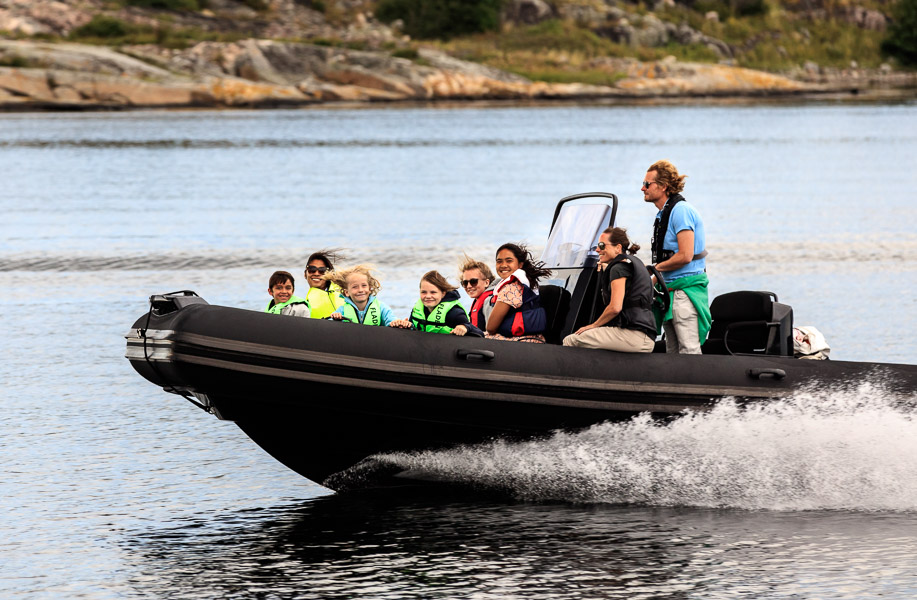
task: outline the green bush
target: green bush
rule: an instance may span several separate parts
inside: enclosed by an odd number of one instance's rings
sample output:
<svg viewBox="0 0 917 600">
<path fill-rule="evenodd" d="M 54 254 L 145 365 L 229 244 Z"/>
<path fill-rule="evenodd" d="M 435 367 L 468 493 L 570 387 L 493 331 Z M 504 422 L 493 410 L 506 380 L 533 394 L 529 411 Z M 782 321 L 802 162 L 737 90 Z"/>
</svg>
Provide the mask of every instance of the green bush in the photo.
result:
<svg viewBox="0 0 917 600">
<path fill-rule="evenodd" d="M 264 0 L 241 0 L 243 4 L 256 11 L 261 12 L 268 10 L 268 3 Z"/>
<path fill-rule="evenodd" d="M 96 15 L 86 24 L 73 30 L 69 36 L 74 39 L 81 38 L 123 38 L 132 32 L 133 28 L 128 24 L 116 18 L 103 15 Z"/>
<path fill-rule="evenodd" d="M 896 58 L 902 65 L 917 66 L 917 0 L 898 0 L 892 12 L 893 22 L 889 28 L 887 37 L 882 41 L 881 50 L 884 55 Z"/>
<path fill-rule="evenodd" d="M 155 44 L 170 48 L 186 48 L 201 41 L 235 42 L 248 36 L 242 32 L 230 32 L 224 33 L 204 31 L 196 28 L 174 28 L 164 23 L 159 23 L 158 26 L 129 24 L 111 17 L 97 15 L 87 24 L 71 32 L 67 39 L 84 43 L 109 45 L 138 44 Z"/>
<path fill-rule="evenodd" d="M 380 20 L 389 23 L 397 19 L 403 20 L 405 32 L 413 37 L 423 39 L 432 39 L 437 38 L 446 39 L 456 36 L 498 30 L 502 0 L 380 0 L 376 9 L 376 15 Z"/>
<path fill-rule="evenodd" d="M 394 57 L 399 58 L 405 58 L 411 60 L 415 60 L 419 58 L 419 54 L 417 50 L 413 48 L 406 48 L 402 49 L 396 49 L 390 54 Z"/>
<path fill-rule="evenodd" d="M 731 14 L 731 9 L 729 4 L 722 0 L 697 0 L 691 4 L 691 8 L 698 13 L 704 15 L 711 11 L 715 11 L 718 15 L 721 21 L 725 21 Z"/>
<path fill-rule="evenodd" d="M 29 62 L 24 58 L 16 54 L 11 54 L 13 55 L 0 56 L 0 66 L 7 67 L 21 68 L 25 68 L 29 66 Z"/>
<path fill-rule="evenodd" d="M 327 8 L 324 0 L 294 0 L 294 3 L 324 13 L 326 12 Z"/>
<path fill-rule="evenodd" d="M 181 11 L 199 11 L 201 8 L 199 0 L 127 0 L 127 4 L 140 7 Z"/>
<path fill-rule="evenodd" d="M 551 19 L 532 26 L 515 28 L 499 37 L 499 48 L 504 51 L 523 50 L 541 51 L 546 50 L 554 50 L 572 52 L 578 52 L 588 56 L 598 56 L 614 54 L 612 49 L 614 44 L 608 40 L 600 37 L 590 30 L 578 27 L 574 23 Z"/>
<path fill-rule="evenodd" d="M 762 15 L 767 13 L 767 7 L 764 0 L 730 0 L 730 5 L 733 15 L 738 16 L 747 16 Z"/>
</svg>

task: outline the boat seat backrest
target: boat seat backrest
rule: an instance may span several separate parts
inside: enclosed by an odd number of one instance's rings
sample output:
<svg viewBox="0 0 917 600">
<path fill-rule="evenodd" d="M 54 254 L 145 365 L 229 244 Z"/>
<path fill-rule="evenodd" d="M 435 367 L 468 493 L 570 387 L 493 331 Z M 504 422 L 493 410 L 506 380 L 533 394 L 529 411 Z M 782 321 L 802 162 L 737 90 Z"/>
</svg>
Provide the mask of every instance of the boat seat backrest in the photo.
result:
<svg viewBox="0 0 917 600">
<path fill-rule="evenodd" d="M 561 343 L 561 330 L 565 324 L 567 313 L 569 310 L 571 294 L 565 288 L 554 285 L 543 285 L 538 287 L 540 301 L 542 306 L 545 310 L 547 319 L 547 328 L 545 334 L 546 342 L 557 344 Z"/>
<path fill-rule="evenodd" d="M 702 351 L 707 354 L 749 354 L 792 355 L 792 307 L 779 303 L 775 294 L 764 291 L 736 291 L 718 296 L 714 299 L 710 307 L 712 322 L 710 333 Z"/>
</svg>

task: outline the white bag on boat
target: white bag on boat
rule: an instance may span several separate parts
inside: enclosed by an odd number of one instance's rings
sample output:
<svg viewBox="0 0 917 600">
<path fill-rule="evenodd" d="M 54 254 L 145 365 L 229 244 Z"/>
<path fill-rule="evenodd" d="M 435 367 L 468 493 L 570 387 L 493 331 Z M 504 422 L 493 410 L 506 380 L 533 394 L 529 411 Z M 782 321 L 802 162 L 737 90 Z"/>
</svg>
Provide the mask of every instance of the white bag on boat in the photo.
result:
<svg viewBox="0 0 917 600">
<path fill-rule="evenodd" d="M 812 326 L 801 326 L 793 328 L 794 350 L 794 354 L 797 358 L 806 359 L 822 360 L 827 359 L 830 349 L 824 336 L 819 330 Z"/>
</svg>

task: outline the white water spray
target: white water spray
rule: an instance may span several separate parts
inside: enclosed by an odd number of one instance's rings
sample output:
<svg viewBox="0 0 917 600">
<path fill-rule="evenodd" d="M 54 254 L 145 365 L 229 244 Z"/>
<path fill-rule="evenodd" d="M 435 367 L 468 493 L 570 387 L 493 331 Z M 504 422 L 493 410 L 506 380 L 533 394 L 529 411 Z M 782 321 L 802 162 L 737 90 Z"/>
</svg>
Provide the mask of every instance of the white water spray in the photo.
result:
<svg viewBox="0 0 917 600">
<path fill-rule="evenodd" d="M 850 388 L 800 391 L 788 398 L 742 408 L 727 399 L 708 412 L 690 413 L 666 425 L 642 415 L 624 423 L 604 423 L 578 433 L 558 433 L 545 440 L 520 443 L 496 442 L 451 450 L 378 456 L 384 461 L 445 480 L 510 490 L 519 499 L 784 510 L 839 509 L 917 511 L 917 398 L 896 396 L 874 381 Z"/>
</svg>

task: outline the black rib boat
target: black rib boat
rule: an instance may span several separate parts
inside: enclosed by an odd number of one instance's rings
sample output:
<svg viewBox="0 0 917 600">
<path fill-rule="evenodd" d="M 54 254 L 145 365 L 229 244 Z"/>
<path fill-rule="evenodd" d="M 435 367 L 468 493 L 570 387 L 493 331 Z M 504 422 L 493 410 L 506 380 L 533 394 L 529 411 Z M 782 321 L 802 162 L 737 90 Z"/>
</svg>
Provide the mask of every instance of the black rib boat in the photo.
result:
<svg viewBox="0 0 917 600">
<path fill-rule="evenodd" d="M 540 345 L 444 335 L 283 316 L 214 305 L 187 291 L 152 296 L 148 313 L 139 318 L 128 333 L 126 357 L 142 376 L 169 392 L 181 394 L 218 419 L 232 420 L 256 443 L 289 468 L 319 484 L 350 467 L 375 453 L 449 447 L 497 438 L 529 439 L 560 429 L 575 430 L 608 420 L 625 420 L 645 411 L 666 419 L 689 409 L 704 410 L 726 396 L 750 403 L 783 397 L 803 387 L 842 384 L 880 378 L 890 390 L 912 394 L 917 388 L 917 366 L 823 360 L 801 360 L 793 357 L 792 310 L 769 292 L 735 292 L 718 297 L 712 305 L 714 324 L 703 355 L 631 354 L 562 347 L 559 339 L 593 320 L 597 256 L 590 251 L 604 227 L 614 223 L 617 201 L 613 194 L 589 192 L 560 200 L 542 259 L 554 270 L 554 278 L 540 288 L 549 316 L 548 344 Z"/>
</svg>

